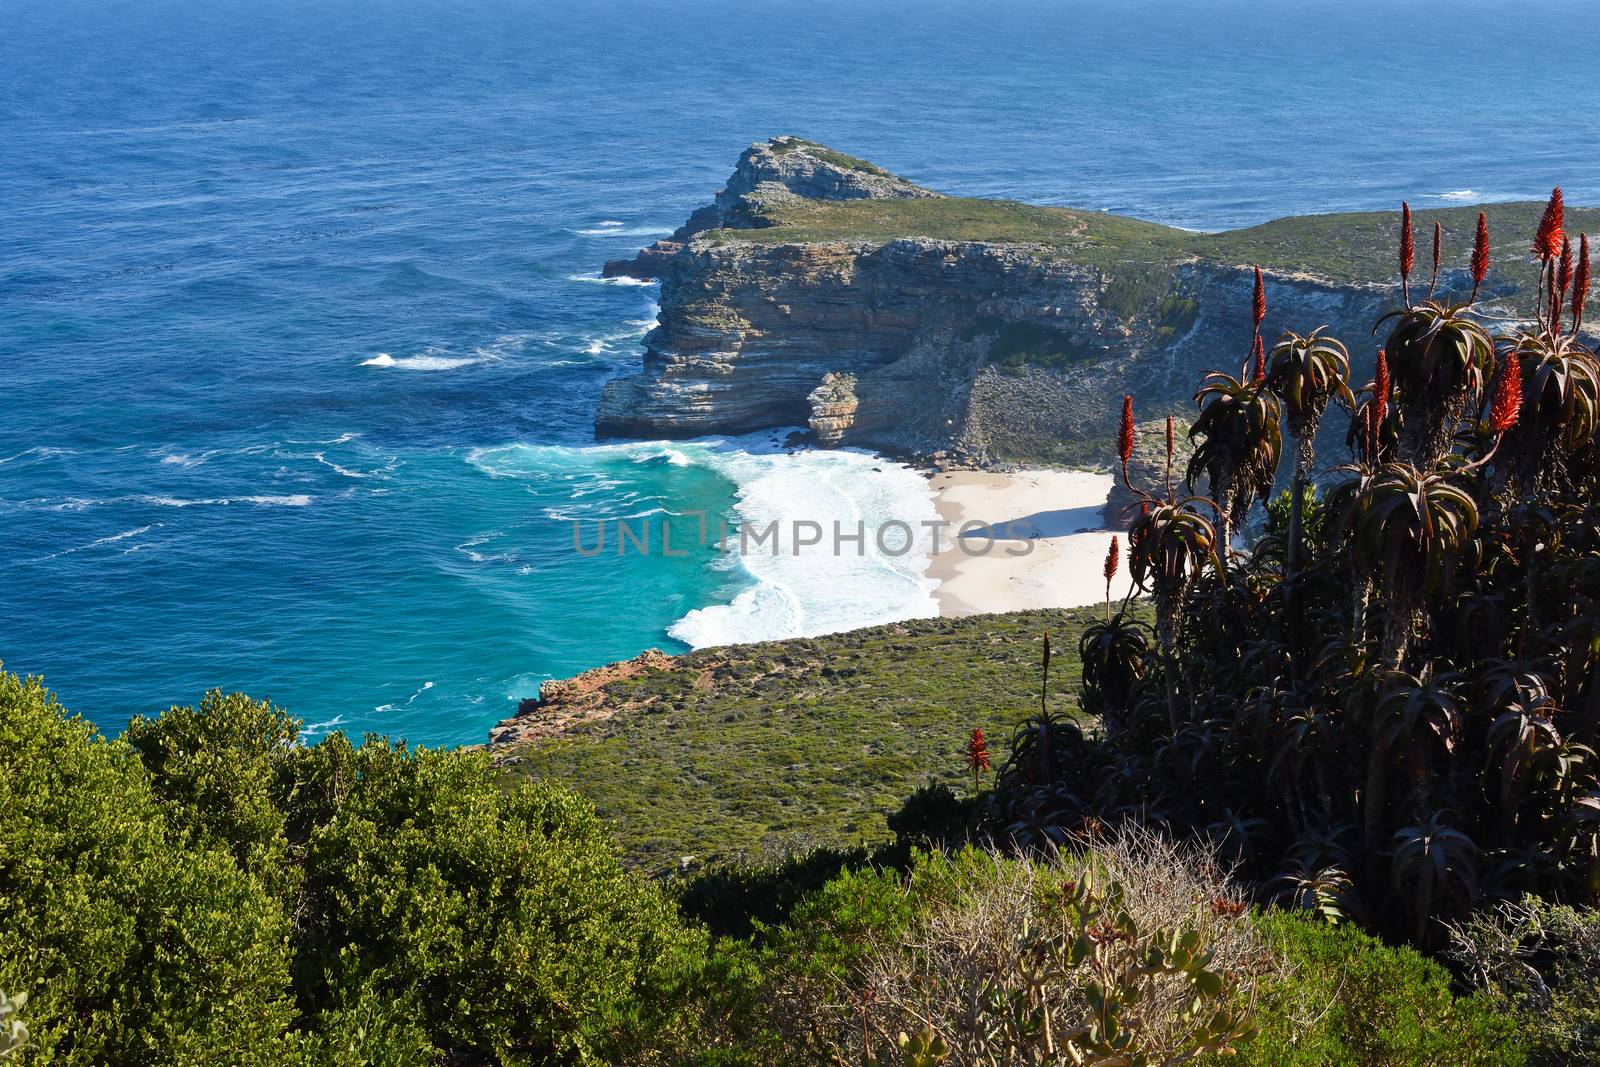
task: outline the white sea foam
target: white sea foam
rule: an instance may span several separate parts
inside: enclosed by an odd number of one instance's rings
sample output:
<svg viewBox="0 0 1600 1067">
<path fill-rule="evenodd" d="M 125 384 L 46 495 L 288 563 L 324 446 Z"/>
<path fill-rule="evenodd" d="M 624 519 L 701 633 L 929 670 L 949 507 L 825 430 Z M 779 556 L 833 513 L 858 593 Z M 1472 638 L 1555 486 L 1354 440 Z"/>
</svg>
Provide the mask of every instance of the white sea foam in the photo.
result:
<svg viewBox="0 0 1600 1067">
<path fill-rule="evenodd" d="M 8 464 L 19 460 L 52 458 L 58 456 L 71 456 L 77 454 L 74 450 L 47 446 L 35 446 L 6 457 L 0 457 L 0 465 Z"/>
<path fill-rule="evenodd" d="M 600 469 L 608 459 L 681 468 L 700 464 L 736 483 L 735 515 L 730 516 L 729 555 L 718 560 L 717 567 L 742 573 L 750 585 L 729 602 L 693 610 L 672 625 L 669 634 L 695 647 L 823 634 L 903 619 L 937 616 L 936 581 L 926 577 L 932 535 L 921 523 L 938 521 L 928 480 L 914 469 L 859 449 L 789 451 L 778 444 L 789 431 L 728 438 L 603 444 L 583 447 L 510 445 L 474 449 L 465 454 L 465 461 L 491 477 L 547 482 L 567 496 L 562 505 L 543 508 L 544 517 L 555 522 L 637 519 L 676 513 L 653 495 L 640 495 Z M 740 525 L 759 531 L 779 523 L 780 553 L 764 549 L 737 555 Z M 792 553 L 793 522 L 816 521 L 823 527 L 824 543 Z M 915 534 L 910 548 L 898 556 L 901 534 L 891 528 L 880 547 L 873 535 L 890 520 L 907 524 Z M 862 524 L 867 534 L 859 555 L 851 541 L 834 553 L 833 522 L 848 536 Z M 717 517 L 710 517 L 712 538 L 716 536 Z"/>
<path fill-rule="evenodd" d="M 398 357 L 386 352 L 380 352 L 360 362 L 359 366 L 366 366 L 428 372 L 448 371 L 476 364 L 501 361 L 525 348 L 528 342 L 538 335 L 527 333 L 509 333 L 497 336 L 463 354 L 439 345 L 430 345 L 414 355 Z"/>
<path fill-rule="evenodd" d="M 497 538 L 504 536 L 503 531 L 496 530 L 473 537 L 454 548 L 475 563 L 507 563 L 519 561 L 519 553 L 514 549 L 502 552 L 480 552 L 476 550 Z"/>
<path fill-rule="evenodd" d="M 159 495 L 145 495 L 133 498 L 139 502 L 156 506 L 180 508 L 199 506 L 228 506 L 238 504 L 248 504 L 258 506 L 299 507 L 309 506 L 312 498 L 306 494 L 291 494 L 275 495 L 262 494 L 231 497 L 203 498 L 182 498 Z"/>
<path fill-rule="evenodd" d="M 328 458 L 324 451 L 311 452 L 311 458 L 340 476 L 358 480 L 366 480 L 376 478 L 386 480 L 399 464 L 399 459 L 395 456 L 389 456 L 383 466 L 370 470 L 356 470 L 345 466 Z"/>
<path fill-rule="evenodd" d="M 419 371 L 446 371 L 486 361 L 487 357 L 482 355 L 460 356 L 446 356 L 428 352 L 397 359 L 387 353 L 381 353 L 361 362 L 360 366 L 368 366 Z"/>
<path fill-rule="evenodd" d="M 306 725 L 300 731 L 301 737 L 312 737 L 326 732 L 343 724 L 346 718 L 342 715 L 336 715 L 333 719 Z"/>
<path fill-rule="evenodd" d="M 1475 191 L 1471 189 L 1461 189 L 1463 190 L 1448 191 L 1438 194 L 1438 199 L 1455 202 L 1468 202 L 1479 198 L 1479 194 Z"/>
<path fill-rule="evenodd" d="M 391 711 L 401 706 L 409 706 L 421 695 L 434 687 L 436 683 L 432 681 L 426 681 L 401 704 L 388 703 L 374 707 L 375 712 L 382 712 Z M 329 723 L 318 725 L 332 725 L 342 721 L 342 715 Z"/>
<path fill-rule="evenodd" d="M 568 276 L 568 280 L 575 282 L 621 286 L 650 286 L 659 284 L 655 281 L 620 276 L 607 278 L 597 274 L 580 274 Z"/>
<path fill-rule="evenodd" d="M 646 226 L 626 227 L 620 224 L 612 225 L 603 222 L 599 227 L 572 231 L 581 236 L 633 238 L 662 237 L 670 235 L 673 231 L 669 228 L 654 226 Z"/>
<path fill-rule="evenodd" d="M 76 497 L 55 499 L 41 498 L 20 502 L 27 506 L 53 511 L 81 511 L 93 507 L 117 504 L 135 503 L 159 507 L 184 508 L 200 506 L 225 506 L 244 504 L 259 506 L 302 507 L 311 505 L 312 497 L 306 494 L 290 494 L 274 495 L 262 494 L 207 498 L 186 498 L 155 494 L 103 498 L 88 498 Z"/>
<path fill-rule="evenodd" d="M 47 555 L 26 561 L 31 564 L 46 562 L 64 556 L 108 545 L 144 534 L 163 525 L 156 523 L 127 530 L 80 545 L 61 550 Z"/>
<path fill-rule="evenodd" d="M 739 522 L 754 534 L 776 521 L 780 538 L 776 555 L 752 545 L 736 559 L 755 584 L 735 596 L 731 602 L 693 610 L 669 628 L 670 635 L 694 647 L 819 635 L 899 620 L 937 615 L 936 581 L 925 576 L 932 540 L 922 523 L 938 521 L 928 480 L 909 466 L 858 450 L 803 450 L 792 455 L 754 434 L 701 450 L 697 458 L 737 483 L 736 509 Z M 823 543 L 795 552 L 792 537 L 795 521 L 813 521 L 823 526 Z M 878 544 L 877 531 L 891 521 L 905 522 L 914 533 L 908 546 L 893 529 Z M 850 541 L 835 551 L 834 522 L 846 536 L 865 528 L 866 536 L 860 550 Z M 728 551 L 737 551 L 739 535 L 731 535 Z"/>
</svg>

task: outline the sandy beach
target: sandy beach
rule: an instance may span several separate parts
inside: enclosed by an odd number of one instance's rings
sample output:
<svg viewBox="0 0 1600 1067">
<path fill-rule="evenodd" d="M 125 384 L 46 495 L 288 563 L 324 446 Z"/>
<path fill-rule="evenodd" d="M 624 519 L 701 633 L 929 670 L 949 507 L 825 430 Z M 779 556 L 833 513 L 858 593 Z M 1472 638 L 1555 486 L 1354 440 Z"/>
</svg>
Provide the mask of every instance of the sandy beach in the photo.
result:
<svg viewBox="0 0 1600 1067">
<path fill-rule="evenodd" d="M 942 616 L 953 617 L 981 613 L 1084 606 L 1104 601 L 1103 565 L 1112 530 L 1107 530 L 1102 512 L 1112 476 L 1080 471 L 1039 469 L 1005 473 L 960 471 L 937 473 L 930 478 L 940 518 L 952 524 L 951 533 L 931 560 L 928 574 L 940 582 L 936 595 Z M 1118 601 L 1131 587 L 1126 565 L 1126 537 L 1122 537 L 1122 562 L 1111 589 Z M 987 531 L 974 526 L 964 538 L 953 535 L 965 523 L 982 523 L 993 529 L 994 541 L 990 546 Z"/>
</svg>

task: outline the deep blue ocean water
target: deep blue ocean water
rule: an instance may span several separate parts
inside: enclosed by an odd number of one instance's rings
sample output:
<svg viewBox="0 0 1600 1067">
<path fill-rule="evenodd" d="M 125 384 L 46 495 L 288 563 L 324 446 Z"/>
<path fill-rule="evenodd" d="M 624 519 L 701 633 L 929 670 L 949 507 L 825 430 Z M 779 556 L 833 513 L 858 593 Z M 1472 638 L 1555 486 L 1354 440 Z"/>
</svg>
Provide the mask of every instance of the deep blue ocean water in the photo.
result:
<svg viewBox="0 0 1600 1067">
<path fill-rule="evenodd" d="M 822 141 L 944 190 L 1106 209 L 1204 229 L 1295 213 L 1543 195 L 1559 181 L 1572 202 L 1600 203 L 1600 123 L 1586 85 L 1600 34 L 1590 3 L 1378 0 L 1056 2 L 923 0 L 276 0 L 0 0 L 0 656 L 8 670 L 43 674 L 67 705 L 108 728 L 216 686 L 270 696 L 321 729 L 378 730 L 428 744 L 475 741 L 542 680 L 675 641 L 687 614 L 745 597 L 749 611 L 719 615 L 722 638 L 817 627 L 837 605 L 824 590 L 767 582 L 702 548 L 674 560 L 576 556 L 565 518 L 730 509 L 796 475 L 850 509 L 866 458 L 791 460 L 757 440 L 683 448 L 593 445 L 589 418 L 602 381 L 632 363 L 654 310 L 652 287 L 598 284 L 597 267 L 672 228 L 717 188 L 746 144 L 785 131 Z M 884 573 L 884 604 L 919 596 L 906 575 Z"/>
</svg>

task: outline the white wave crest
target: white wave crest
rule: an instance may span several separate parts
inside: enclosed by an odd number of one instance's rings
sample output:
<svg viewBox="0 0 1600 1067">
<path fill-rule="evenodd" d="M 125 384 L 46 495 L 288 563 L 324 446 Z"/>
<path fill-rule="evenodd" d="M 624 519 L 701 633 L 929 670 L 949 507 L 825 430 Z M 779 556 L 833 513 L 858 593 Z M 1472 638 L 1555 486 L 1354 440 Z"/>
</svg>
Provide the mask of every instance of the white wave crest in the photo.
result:
<svg viewBox="0 0 1600 1067">
<path fill-rule="evenodd" d="M 69 555 L 122 541 L 132 537 L 137 537 L 161 526 L 161 523 L 155 523 L 97 539 L 88 543 L 61 550 L 41 557 L 25 561 L 31 564 L 43 563 L 64 556 Z"/>
<path fill-rule="evenodd" d="M 596 274 L 577 274 L 568 276 L 569 281 L 584 283 L 639 287 L 657 285 L 656 281 L 639 279 L 621 276 L 607 278 Z"/>
<path fill-rule="evenodd" d="M 257 506 L 304 507 L 313 503 L 309 494 L 285 494 L 279 495 L 261 494 L 206 498 L 187 498 L 156 494 L 144 494 L 104 498 L 40 498 L 19 502 L 26 506 L 52 511 L 81 511 L 96 507 L 132 503 L 158 507 L 183 508 L 202 506 L 228 506 L 238 504 L 248 504 Z"/>
<path fill-rule="evenodd" d="M 426 681 L 401 704 L 388 703 L 374 707 L 375 712 L 382 712 L 391 711 L 401 706 L 409 706 L 424 693 L 433 688 L 437 684 L 433 681 Z M 330 723 L 320 725 L 331 725 L 342 720 L 342 716 Z"/>
<path fill-rule="evenodd" d="M 337 715 L 333 718 L 325 721 L 304 725 L 300 731 L 301 737 L 315 737 L 343 724 L 346 718 L 342 715 Z"/>
<path fill-rule="evenodd" d="M 1475 191 L 1471 189 L 1461 189 L 1463 190 L 1448 191 L 1437 194 L 1440 200 L 1455 202 L 1468 202 L 1478 198 L 1479 194 Z"/>
<path fill-rule="evenodd" d="M 520 558 L 519 553 L 514 549 L 501 552 L 480 552 L 476 550 L 497 538 L 504 536 L 503 531 L 494 530 L 484 534 L 478 535 L 455 547 L 456 551 L 461 553 L 474 563 L 507 563 L 518 562 Z"/>
<path fill-rule="evenodd" d="M 248 504 L 258 506 L 299 507 L 309 506 L 313 498 L 306 494 L 292 494 L 276 495 L 261 494 L 232 497 L 204 498 L 182 498 L 159 495 L 146 495 L 133 498 L 139 502 L 156 506 L 180 508 L 199 506 L 230 506 L 236 504 Z"/>
<path fill-rule="evenodd" d="M 77 455 L 76 451 L 64 448 L 45 446 L 35 446 L 6 457 L 0 457 L 0 465 L 8 464 L 18 460 L 51 458 L 59 456 L 68 456 Z"/>
<path fill-rule="evenodd" d="M 740 553 L 738 535 L 730 536 L 728 548 L 754 583 L 726 604 L 707 606 L 688 613 L 669 628 L 669 634 L 695 648 L 830 633 L 899 620 L 937 615 L 936 581 L 926 576 L 932 539 L 923 523 L 938 521 L 928 480 L 911 467 L 858 450 L 804 450 L 791 455 L 756 434 L 704 450 L 697 458 L 737 483 L 737 520 L 755 536 L 775 522 L 779 540 L 777 553 L 752 545 Z M 814 522 L 822 528 L 822 543 L 796 550 L 793 535 L 796 522 Z M 834 543 L 835 522 L 843 535 L 866 534 L 859 549 L 853 541 Z M 909 542 L 889 523 L 904 523 L 912 531 Z"/>
<path fill-rule="evenodd" d="M 620 224 L 610 225 L 602 223 L 598 228 L 580 229 L 574 231 L 577 235 L 590 237 L 633 238 L 660 237 L 668 236 L 673 232 L 670 228 L 655 226 L 646 226 L 626 227 Z"/>
<path fill-rule="evenodd" d="M 479 355 L 465 356 L 445 356 L 427 352 L 397 359 L 387 353 L 382 353 L 361 362 L 360 366 L 368 366 L 419 371 L 446 371 L 486 361 L 487 357 Z"/>
</svg>

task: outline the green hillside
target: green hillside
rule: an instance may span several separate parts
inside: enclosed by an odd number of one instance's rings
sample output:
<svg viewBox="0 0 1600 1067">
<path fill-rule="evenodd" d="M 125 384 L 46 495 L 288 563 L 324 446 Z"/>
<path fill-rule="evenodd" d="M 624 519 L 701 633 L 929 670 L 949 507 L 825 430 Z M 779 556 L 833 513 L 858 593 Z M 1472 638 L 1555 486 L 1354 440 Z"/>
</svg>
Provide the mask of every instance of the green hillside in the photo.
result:
<svg viewBox="0 0 1600 1067">
<path fill-rule="evenodd" d="M 767 211 L 768 228 L 713 231 L 709 236 L 718 242 L 747 241 L 765 244 L 887 240 L 916 237 L 955 241 L 1036 244 L 1053 253 L 1101 268 L 1131 264 L 1175 264 L 1196 258 L 1231 264 L 1257 264 L 1271 270 L 1312 275 L 1335 284 L 1398 282 L 1395 248 L 1399 211 L 1310 215 L 1285 218 L 1242 229 L 1215 233 L 1194 233 L 1133 218 L 1068 208 L 1038 206 L 1012 201 L 949 197 L 938 199 L 799 201 Z M 1424 284 L 1433 223 L 1438 220 L 1445 229 L 1446 267 L 1464 268 L 1480 210 L 1487 214 L 1491 231 L 1498 239 L 1490 285 L 1526 285 L 1536 274 L 1532 256 L 1509 236 L 1532 233 L 1544 204 L 1528 201 L 1416 211 L 1418 261 Z M 1567 208 L 1567 226 L 1571 232 L 1600 230 L 1600 208 Z"/>
<path fill-rule="evenodd" d="M 572 785 L 594 802 L 632 859 L 657 870 L 691 854 L 699 860 L 771 844 L 844 843 L 885 837 L 884 817 L 930 777 L 971 788 L 960 759 L 971 728 L 984 728 L 998 763 L 1013 725 L 1037 705 L 1042 634 L 1048 629 L 1056 649 L 1049 696 L 1053 707 L 1075 707 L 1078 679 L 1077 637 L 1100 608 L 949 619 L 917 620 L 818 638 L 704 650 L 678 658 L 674 670 L 655 671 L 605 687 L 605 699 L 614 716 L 575 729 L 561 739 L 516 750 L 508 774 Z"/>
</svg>

